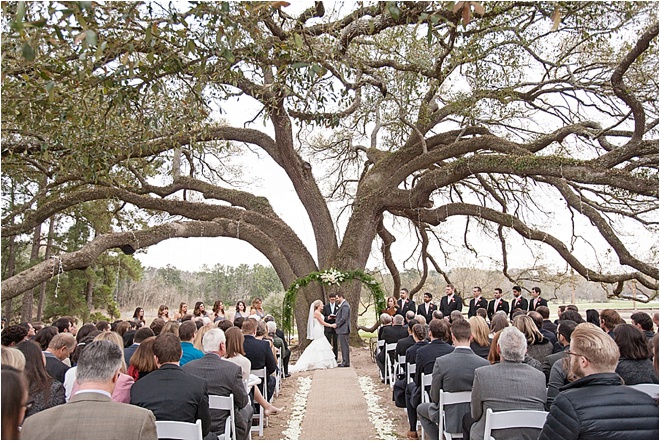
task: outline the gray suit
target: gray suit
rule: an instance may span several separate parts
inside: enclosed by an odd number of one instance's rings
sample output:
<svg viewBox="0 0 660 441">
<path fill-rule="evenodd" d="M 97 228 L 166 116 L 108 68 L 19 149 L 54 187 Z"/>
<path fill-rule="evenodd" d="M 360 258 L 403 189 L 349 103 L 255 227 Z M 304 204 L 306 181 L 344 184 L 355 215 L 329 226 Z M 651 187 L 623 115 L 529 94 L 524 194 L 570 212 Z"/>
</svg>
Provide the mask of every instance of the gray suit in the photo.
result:
<svg viewBox="0 0 660 441">
<path fill-rule="evenodd" d="M 127 404 L 112 402 L 111 398 L 99 393 L 78 391 L 67 404 L 59 405 L 37 413 L 25 419 L 22 428 L 21 439 L 111 439 L 124 440 L 157 439 L 155 420 L 153 413 L 149 410 Z"/>
<path fill-rule="evenodd" d="M 235 424 L 238 439 L 248 439 L 250 424 L 253 412 L 253 408 L 249 403 L 247 392 L 242 380 L 242 371 L 241 367 L 212 353 L 207 353 L 202 358 L 186 363 L 182 368 L 185 372 L 206 379 L 209 395 L 229 396 L 234 393 L 235 419 Z M 219 434 L 224 433 L 225 421 L 229 415 L 229 411 L 224 411 L 211 409 L 211 420 L 210 431 Z"/>
<path fill-rule="evenodd" d="M 350 333 L 350 306 L 345 299 L 340 306 L 336 313 L 336 331 L 341 348 L 342 357 L 342 361 L 341 365 L 348 366 L 350 365 L 349 335 Z"/>
<path fill-rule="evenodd" d="M 452 353 L 437 358 L 434 364 L 430 394 L 431 403 L 422 403 L 417 408 L 419 419 L 429 439 L 439 439 L 439 410 L 438 406 L 440 388 L 446 392 L 456 392 L 472 390 L 475 369 L 484 366 L 488 366 L 489 362 L 476 354 L 468 347 L 456 347 Z M 446 428 L 451 433 L 462 432 L 462 418 L 464 414 L 470 412 L 470 403 L 462 403 L 445 407 Z"/>
<path fill-rule="evenodd" d="M 474 374 L 471 407 L 472 418 L 476 421 L 471 428 L 470 439 L 483 439 L 486 415 L 486 409 L 490 408 L 494 412 L 510 410 L 536 410 L 543 411 L 546 398 L 545 377 L 541 371 L 525 364 L 503 361 L 493 365 L 477 368 Z M 519 429 L 505 429 L 493 431 L 493 436 L 497 439 L 537 439 L 541 429 L 521 428 Z"/>
</svg>

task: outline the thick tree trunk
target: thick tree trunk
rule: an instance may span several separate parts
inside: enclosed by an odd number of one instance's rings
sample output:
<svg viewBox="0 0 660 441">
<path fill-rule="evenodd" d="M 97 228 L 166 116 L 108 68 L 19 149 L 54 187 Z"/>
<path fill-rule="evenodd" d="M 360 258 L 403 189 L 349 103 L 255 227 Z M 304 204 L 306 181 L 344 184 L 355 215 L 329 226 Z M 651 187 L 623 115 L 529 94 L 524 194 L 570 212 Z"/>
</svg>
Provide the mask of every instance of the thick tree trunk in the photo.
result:
<svg viewBox="0 0 660 441">
<path fill-rule="evenodd" d="M 7 278 L 13 277 L 15 270 L 15 236 L 11 236 L 9 239 L 9 253 L 7 261 Z M 5 300 L 5 314 L 4 314 L 8 321 L 11 320 L 12 306 L 12 299 Z"/>
<path fill-rule="evenodd" d="M 22 302 L 21 321 L 32 321 L 33 312 L 34 294 L 36 290 L 32 289 L 25 292 L 23 296 Z M 34 228 L 33 239 L 31 250 L 30 261 L 31 266 L 38 264 L 41 236 L 41 228 L 42 224 L 40 223 Z"/>
<path fill-rule="evenodd" d="M 50 218 L 48 235 L 46 247 L 45 252 L 44 261 L 48 261 L 50 259 L 52 247 L 54 232 L 55 220 L 55 216 Z M 43 313 L 43 308 L 45 297 L 47 282 L 43 281 L 40 286 L 36 320 L 41 322 Z"/>
<path fill-rule="evenodd" d="M 88 275 L 88 280 L 86 286 L 86 301 L 88 310 L 91 312 L 93 308 L 93 296 L 94 284 L 93 273 L 92 275 Z"/>
</svg>

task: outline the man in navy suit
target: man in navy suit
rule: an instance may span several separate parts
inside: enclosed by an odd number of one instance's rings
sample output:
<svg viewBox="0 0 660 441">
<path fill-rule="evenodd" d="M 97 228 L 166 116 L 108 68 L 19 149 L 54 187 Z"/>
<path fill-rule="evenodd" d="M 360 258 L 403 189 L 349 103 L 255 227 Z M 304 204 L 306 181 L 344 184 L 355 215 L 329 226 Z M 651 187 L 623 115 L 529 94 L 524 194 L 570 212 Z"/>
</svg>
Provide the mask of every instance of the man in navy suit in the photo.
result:
<svg viewBox="0 0 660 441">
<path fill-rule="evenodd" d="M 251 317 L 243 321 L 242 328 L 241 328 L 245 338 L 243 348 L 245 352 L 245 357 L 249 359 L 251 363 L 251 369 L 256 370 L 266 368 L 267 372 L 267 384 L 268 394 L 267 399 L 270 400 L 275 390 L 276 379 L 271 375 L 277 370 L 277 363 L 268 342 L 256 339 L 257 321 Z"/>
<path fill-rule="evenodd" d="M 443 319 L 432 319 L 429 325 L 429 331 L 430 343 L 418 349 L 415 356 L 416 368 L 414 382 L 409 383 L 406 387 L 406 407 L 410 428 L 408 434 L 408 439 L 418 439 L 418 435 L 416 431 L 417 417 L 417 407 L 421 402 L 422 374 L 432 374 L 434 365 L 437 358 L 453 352 L 454 348 L 448 342 L 450 339 L 450 330 L 448 322 Z"/>
<path fill-rule="evenodd" d="M 532 298 L 529 302 L 529 311 L 535 311 L 537 307 L 542 306 L 547 306 L 547 300 L 541 298 L 541 287 L 533 287 L 531 291 Z"/>
<path fill-rule="evenodd" d="M 440 306 L 439 310 L 443 313 L 443 317 L 450 317 L 452 311 L 456 310 L 460 312 L 463 306 L 463 300 L 459 295 L 455 293 L 455 289 L 453 284 L 447 284 L 445 290 L 445 295 L 441 299 Z"/>
<path fill-rule="evenodd" d="M 482 297 L 482 291 L 481 287 L 475 286 L 473 289 L 473 299 L 470 300 L 468 312 L 468 318 L 470 318 L 477 315 L 476 311 L 480 308 L 487 309 L 488 303 L 486 299 Z"/>
<path fill-rule="evenodd" d="M 209 409 L 209 400 L 206 380 L 183 371 L 179 365 L 179 361 L 182 353 L 180 338 L 172 333 L 165 333 L 156 337 L 153 348 L 154 355 L 159 368 L 132 385 L 131 390 L 131 404 L 151 410 L 155 416 L 157 421 L 177 421 L 194 423 L 199 418 L 202 422 L 202 432 L 205 437 L 209 433 L 211 419 Z"/>
</svg>

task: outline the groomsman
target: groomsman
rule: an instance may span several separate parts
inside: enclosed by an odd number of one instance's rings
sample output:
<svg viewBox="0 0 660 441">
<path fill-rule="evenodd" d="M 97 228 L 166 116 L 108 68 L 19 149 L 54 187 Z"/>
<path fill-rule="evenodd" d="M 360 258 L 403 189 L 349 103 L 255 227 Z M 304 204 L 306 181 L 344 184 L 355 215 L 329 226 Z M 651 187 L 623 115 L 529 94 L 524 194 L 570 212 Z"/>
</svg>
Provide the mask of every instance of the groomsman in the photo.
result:
<svg viewBox="0 0 660 441">
<path fill-rule="evenodd" d="M 509 305 L 507 301 L 502 299 L 502 290 L 499 288 L 494 288 L 494 298 L 489 304 L 487 310 L 488 317 L 489 321 L 490 321 L 496 312 L 502 310 L 508 315 L 509 313 Z"/>
<path fill-rule="evenodd" d="M 329 293 L 329 302 L 324 305 L 322 312 L 325 321 L 329 324 L 334 324 L 336 321 L 336 314 L 338 309 L 338 305 L 336 302 L 336 293 Z M 336 361 L 338 357 L 338 339 L 337 334 L 334 328 L 328 326 L 324 326 L 324 334 L 328 341 L 332 346 L 335 357 Z"/>
<path fill-rule="evenodd" d="M 413 314 L 416 310 L 415 302 L 411 299 L 409 299 L 409 292 L 407 288 L 402 288 L 400 291 L 400 297 L 397 303 L 397 314 L 402 315 L 405 319 L 407 311 L 413 311 Z"/>
<path fill-rule="evenodd" d="M 447 284 L 445 290 L 445 296 L 442 297 L 440 304 L 440 310 L 443 314 L 444 317 L 450 317 L 451 312 L 455 310 L 462 311 L 463 301 L 461 297 L 454 292 L 455 290 L 453 284 Z"/>
<path fill-rule="evenodd" d="M 532 299 L 529 303 L 529 311 L 535 311 L 538 306 L 548 306 L 547 304 L 547 300 L 541 298 L 541 291 L 540 287 L 533 287 L 531 291 Z"/>
<path fill-rule="evenodd" d="M 432 294 L 427 292 L 423 294 L 424 303 L 420 304 L 417 309 L 417 314 L 425 317 L 428 324 L 433 319 L 432 314 L 437 309 L 436 305 L 431 302 L 432 298 Z"/>
<path fill-rule="evenodd" d="M 473 288 L 473 299 L 470 300 L 468 312 L 468 318 L 478 315 L 476 313 L 477 309 L 482 308 L 487 309 L 488 303 L 486 299 L 481 296 L 482 292 L 481 287 L 477 286 Z"/>
<path fill-rule="evenodd" d="M 521 288 L 520 286 L 514 286 L 512 289 L 514 298 L 511 303 L 510 313 L 510 317 L 512 320 L 512 316 L 516 309 L 520 308 L 521 310 L 526 311 L 528 310 L 528 300 L 522 297 Z"/>
</svg>

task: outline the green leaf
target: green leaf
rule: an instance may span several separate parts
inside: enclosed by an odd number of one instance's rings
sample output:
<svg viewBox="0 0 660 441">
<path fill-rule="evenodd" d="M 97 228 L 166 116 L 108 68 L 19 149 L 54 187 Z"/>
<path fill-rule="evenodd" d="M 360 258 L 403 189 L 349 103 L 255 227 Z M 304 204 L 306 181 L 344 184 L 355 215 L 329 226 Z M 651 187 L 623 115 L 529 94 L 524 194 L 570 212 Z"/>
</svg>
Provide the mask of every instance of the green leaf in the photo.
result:
<svg viewBox="0 0 660 441">
<path fill-rule="evenodd" d="M 17 7 L 16 18 L 16 22 L 22 22 L 24 18 L 25 14 L 25 1 L 19 1 Z"/>
<path fill-rule="evenodd" d="M 396 2 L 388 2 L 387 4 L 387 8 L 389 12 L 393 19 L 397 20 L 400 18 L 401 10 L 396 6 Z"/>
<path fill-rule="evenodd" d="M 294 38 L 295 46 L 300 49 L 301 48 L 303 47 L 303 40 L 302 38 L 298 33 L 294 34 Z"/>
<path fill-rule="evenodd" d="M 224 48 L 221 55 L 230 63 L 234 63 L 235 61 L 235 57 L 233 54 L 231 50 Z"/>
<path fill-rule="evenodd" d="M 34 61 L 35 57 L 35 52 L 33 48 L 26 42 L 23 46 L 22 50 L 22 54 L 24 58 L 28 61 Z"/>
<path fill-rule="evenodd" d="M 293 64 L 290 66 L 294 69 L 298 69 L 306 67 L 310 66 L 309 65 L 309 63 L 303 62 L 298 62 Z"/>
<path fill-rule="evenodd" d="M 151 26 L 147 26 L 145 33 L 145 37 L 144 40 L 146 44 L 149 44 L 151 42 L 152 38 L 152 28 Z"/>
<path fill-rule="evenodd" d="M 88 46 L 92 47 L 96 46 L 97 42 L 97 36 L 96 32 L 90 29 L 88 29 L 85 33 L 85 39 L 88 45 Z"/>
</svg>

